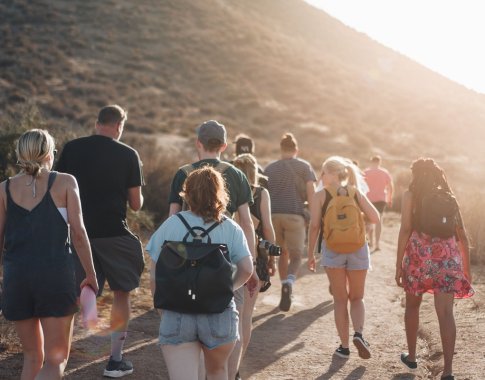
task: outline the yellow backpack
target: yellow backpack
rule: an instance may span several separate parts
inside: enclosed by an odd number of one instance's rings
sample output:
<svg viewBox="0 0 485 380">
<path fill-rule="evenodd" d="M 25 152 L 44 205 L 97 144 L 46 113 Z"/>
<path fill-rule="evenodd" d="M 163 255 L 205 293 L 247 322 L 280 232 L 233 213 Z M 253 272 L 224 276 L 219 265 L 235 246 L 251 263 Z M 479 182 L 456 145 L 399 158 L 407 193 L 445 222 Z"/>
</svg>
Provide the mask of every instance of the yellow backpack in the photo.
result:
<svg viewBox="0 0 485 380">
<path fill-rule="evenodd" d="M 357 251 L 365 244 L 366 238 L 365 226 L 362 212 L 355 198 L 356 190 L 353 186 L 339 187 L 337 190 L 328 188 L 327 191 L 330 193 L 331 197 L 323 217 L 323 235 L 327 248 L 336 253 L 351 253 Z"/>
</svg>

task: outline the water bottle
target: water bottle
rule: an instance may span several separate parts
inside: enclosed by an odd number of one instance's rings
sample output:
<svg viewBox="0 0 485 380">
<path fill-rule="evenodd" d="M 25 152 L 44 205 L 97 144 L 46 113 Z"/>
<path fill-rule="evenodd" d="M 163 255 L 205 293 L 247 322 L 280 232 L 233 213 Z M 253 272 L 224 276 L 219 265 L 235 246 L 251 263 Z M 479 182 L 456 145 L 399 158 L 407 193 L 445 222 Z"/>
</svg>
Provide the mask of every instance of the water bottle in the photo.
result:
<svg viewBox="0 0 485 380">
<path fill-rule="evenodd" d="M 80 300 L 82 315 L 82 320 L 84 328 L 94 328 L 97 323 L 97 314 L 96 295 L 93 289 L 88 285 L 87 285 L 82 288 L 80 296 Z"/>
</svg>

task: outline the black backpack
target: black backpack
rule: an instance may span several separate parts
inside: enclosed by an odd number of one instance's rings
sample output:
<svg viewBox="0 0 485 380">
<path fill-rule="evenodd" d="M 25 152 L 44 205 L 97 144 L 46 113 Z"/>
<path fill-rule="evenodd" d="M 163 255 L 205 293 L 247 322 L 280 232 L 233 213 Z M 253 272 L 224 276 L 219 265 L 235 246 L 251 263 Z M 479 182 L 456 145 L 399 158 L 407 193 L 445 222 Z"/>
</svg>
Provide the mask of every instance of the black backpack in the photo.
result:
<svg viewBox="0 0 485 380">
<path fill-rule="evenodd" d="M 419 231 L 429 235 L 432 237 L 447 238 L 451 237 L 455 235 L 458 215 L 458 205 L 455 197 L 452 193 L 441 188 L 438 188 L 423 197 L 421 201 L 421 207 L 419 211 L 418 222 L 417 226 Z"/>
<path fill-rule="evenodd" d="M 154 297 L 154 306 L 157 308 L 192 314 L 199 313 L 221 313 L 226 309 L 233 297 L 232 267 L 226 244 L 212 244 L 209 233 L 221 223 L 215 222 L 206 230 L 201 227 L 191 227 L 179 212 L 177 216 L 188 230 L 182 241 L 164 241 L 156 267 L 155 275 L 156 287 Z M 192 242 L 187 241 L 190 234 L 193 238 Z M 207 235 L 207 243 L 202 241 Z"/>
</svg>

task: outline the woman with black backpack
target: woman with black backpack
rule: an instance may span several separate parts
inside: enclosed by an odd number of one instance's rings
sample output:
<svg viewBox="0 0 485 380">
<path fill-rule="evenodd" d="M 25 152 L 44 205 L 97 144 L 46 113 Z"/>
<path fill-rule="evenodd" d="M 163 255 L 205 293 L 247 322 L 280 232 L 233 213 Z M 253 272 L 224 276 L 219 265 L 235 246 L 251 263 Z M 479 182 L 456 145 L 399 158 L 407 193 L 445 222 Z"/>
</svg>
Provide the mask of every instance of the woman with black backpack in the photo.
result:
<svg viewBox="0 0 485 380">
<path fill-rule="evenodd" d="M 421 158 L 412 163 L 412 180 L 407 191 L 402 195 L 401 224 L 398 241 L 395 279 L 398 286 L 403 287 L 406 293 L 405 322 L 408 352 L 401 354 L 401 362 L 409 370 L 417 369 L 416 352 L 417 335 L 419 324 L 419 311 L 423 293 L 434 293 L 434 302 L 439 324 L 444 358 L 444 367 L 441 379 L 453 380 L 452 365 L 456 334 L 456 328 L 453 313 L 453 298 L 469 298 L 475 293 L 470 284 L 471 279 L 468 241 L 459 206 L 447 181 L 444 171 L 430 158 Z"/>
<path fill-rule="evenodd" d="M 222 175 L 209 165 L 191 172 L 184 182 L 182 196 L 190 209 L 170 216 L 151 237 L 146 248 L 152 258 L 151 273 L 151 289 L 154 296 L 154 306 L 161 310 L 159 341 L 171 380 L 199 379 L 199 361 L 202 351 L 208 380 L 224 380 L 228 378 L 228 360 L 238 338 L 238 314 L 232 292 L 243 286 L 251 276 L 253 269 L 253 264 L 248 245 L 241 227 L 224 215 L 229 198 Z M 226 269 L 229 258 L 229 276 Z M 231 267 L 235 268 L 234 274 Z"/>
</svg>

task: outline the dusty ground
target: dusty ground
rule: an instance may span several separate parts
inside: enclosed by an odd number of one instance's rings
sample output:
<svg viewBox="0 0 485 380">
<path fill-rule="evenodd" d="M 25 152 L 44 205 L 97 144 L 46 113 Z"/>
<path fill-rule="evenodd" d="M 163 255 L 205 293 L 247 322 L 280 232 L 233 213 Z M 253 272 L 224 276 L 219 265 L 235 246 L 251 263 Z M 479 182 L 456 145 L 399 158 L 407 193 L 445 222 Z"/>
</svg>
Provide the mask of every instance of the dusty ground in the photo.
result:
<svg viewBox="0 0 485 380">
<path fill-rule="evenodd" d="M 366 361 L 359 359 L 354 349 L 349 360 L 342 360 L 331 355 L 339 343 L 333 321 L 333 303 L 327 290 L 329 282 L 321 269 L 316 275 L 303 270 L 295 288 L 294 303 L 289 313 L 281 313 L 278 308 L 280 287 L 277 280 L 266 293 L 260 294 L 255 313 L 253 338 L 247 355 L 241 369 L 243 379 L 263 380 L 270 379 L 394 379 L 437 379 L 443 366 L 437 324 L 431 296 L 425 296 L 421 314 L 421 327 L 419 345 L 419 371 L 410 375 L 400 366 L 398 358 L 401 351 L 405 349 L 405 340 L 403 324 L 403 292 L 394 285 L 394 268 L 395 246 L 399 225 L 398 217 L 391 214 L 387 216 L 381 252 L 372 255 L 373 269 L 369 274 L 366 290 L 367 317 L 365 335 L 371 344 L 372 358 Z M 455 301 L 455 316 L 458 330 L 454 365 L 456 379 L 483 379 L 485 371 L 485 321 L 483 292 L 484 288 L 483 276 L 479 280 L 476 272 L 475 288 L 477 293 L 473 299 Z M 158 316 L 151 308 L 149 293 L 146 282 L 133 298 L 135 316 L 132 322 L 125 352 L 127 358 L 133 361 L 136 370 L 130 379 L 168 379 L 166 368 L 159 350 L 155 343 L 158 327 Z M 66 379 L 89 379 L 100 378 L 109 352 L 109 337 L 101 331 L 94 335 L 76 326 L 71 356 L 66 373 Z M 21 355 L 13 342 L 8 349 L 0 354 L 0 379 L 18 378 L 21 367 Z M 100 305 L 102 316 L 106 322 L 106 306 Z"/>
</svg>

